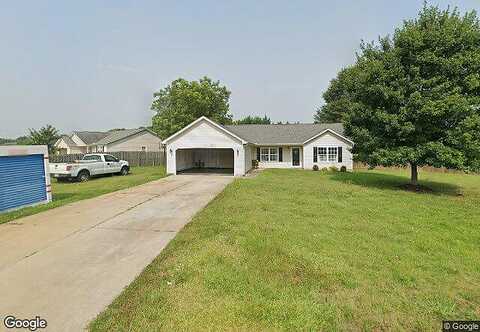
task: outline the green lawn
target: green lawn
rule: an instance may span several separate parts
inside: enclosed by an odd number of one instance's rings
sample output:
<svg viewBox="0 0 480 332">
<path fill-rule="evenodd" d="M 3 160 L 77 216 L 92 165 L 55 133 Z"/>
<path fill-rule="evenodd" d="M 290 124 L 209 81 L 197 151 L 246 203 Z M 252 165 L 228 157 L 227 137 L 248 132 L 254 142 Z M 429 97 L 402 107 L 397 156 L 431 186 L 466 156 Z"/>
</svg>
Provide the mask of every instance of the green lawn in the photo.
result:
<svg viewBox="0 0 480 332">
<path fill-rule="evenodd" d="M 54 179 L 52 179 L 52 185 L 53 201 L 47 204 L 24 208 L 16 211 L 0 214 L 0 224 L 22 217 L 30 215 L 70 203 L 81 200 L 98 196 L 107 193 L 141 184 L 161 178 L 165 176 L 165 168 L 156 166 L 154 167 L 133 167 L 129 176 L 109 176 L 89 179 L 90 181 L 82 183 L 75 182 L 71 183 L 59 183 Z"/>
<path fill-rule="evenodd" d="M 434 193 L 414 193 L 396 189 L 398 185 L 407 182 L 407 172 L 394 171 L 359 171 L 352 174 L 315 172 L 298 170 L 267 170 L 255 178 L 237 180 L 195 217 L 145 270 L 90 326 L 91 331 L 214 330 L 366 330 L 440 330 L 442 319 L 478 319 L 480 315 L 480 176 L 420 172 L 421 183 L 434 189 Z"/>
</svg>

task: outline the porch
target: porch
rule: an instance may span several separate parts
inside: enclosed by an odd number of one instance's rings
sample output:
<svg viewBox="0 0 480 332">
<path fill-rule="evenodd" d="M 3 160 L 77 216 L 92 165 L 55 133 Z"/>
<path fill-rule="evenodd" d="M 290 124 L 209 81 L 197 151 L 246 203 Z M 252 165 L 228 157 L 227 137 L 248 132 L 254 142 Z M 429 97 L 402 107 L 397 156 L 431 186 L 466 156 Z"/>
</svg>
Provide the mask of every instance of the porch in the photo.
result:
<svg viewBox="0 0 480 332">
<path fill-rule="evenodd" d="M 259 160 L 259 168 L 303 168 L 303 146 L 298 146 L 280 145 L 278 146 L 256 146 L 256 148 L 252 150 L 252 160 Z"/>
</svg>

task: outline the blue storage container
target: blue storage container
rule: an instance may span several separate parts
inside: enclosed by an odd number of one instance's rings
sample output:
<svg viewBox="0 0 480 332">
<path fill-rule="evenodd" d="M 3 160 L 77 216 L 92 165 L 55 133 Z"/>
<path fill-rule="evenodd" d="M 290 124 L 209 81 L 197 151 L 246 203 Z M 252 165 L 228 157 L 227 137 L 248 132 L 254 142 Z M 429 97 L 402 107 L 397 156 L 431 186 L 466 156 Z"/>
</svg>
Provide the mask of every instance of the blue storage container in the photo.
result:
<svg viewBox="0 0 480 332">
<path fill-rule="evenodd" d="M 10 151 L 10 153 L 0 153 L 0 212 L 34 204 L 50 201 L 48 172 L 47 168 L 48 160 L 48 156 L 44 153 L 36 153 L 39 147 L 31 148 L 23 147 L 26 154 L 21 154 L 21 147 L 8 147 L 10 148 L 1 147 L 3 150 Z"/>
</svg>

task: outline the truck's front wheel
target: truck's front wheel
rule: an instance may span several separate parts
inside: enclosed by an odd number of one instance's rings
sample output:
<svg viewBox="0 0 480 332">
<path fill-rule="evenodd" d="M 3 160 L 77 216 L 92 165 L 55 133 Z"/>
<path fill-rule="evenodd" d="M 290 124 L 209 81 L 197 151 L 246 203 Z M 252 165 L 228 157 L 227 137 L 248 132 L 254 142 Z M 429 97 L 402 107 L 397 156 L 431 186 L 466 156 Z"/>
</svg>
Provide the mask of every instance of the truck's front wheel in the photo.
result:
<svg viewBox="0 0 480 332">
<path fill-rule="evenodd" d="M 129 167 L 125 166 L 124 165 L 121 169 L 120 175 L 121 174 L 123 176 L 128 175 L 129 171 Z"/>
<path fill-rule="evenodd" d="M 88 181 L 90 177 L 90 173 L 88 171 L 84 170 L 82 171 L 80 171 L 77 176 L 77 180 L 80 182 L 84 182 Z"/>
</svg>

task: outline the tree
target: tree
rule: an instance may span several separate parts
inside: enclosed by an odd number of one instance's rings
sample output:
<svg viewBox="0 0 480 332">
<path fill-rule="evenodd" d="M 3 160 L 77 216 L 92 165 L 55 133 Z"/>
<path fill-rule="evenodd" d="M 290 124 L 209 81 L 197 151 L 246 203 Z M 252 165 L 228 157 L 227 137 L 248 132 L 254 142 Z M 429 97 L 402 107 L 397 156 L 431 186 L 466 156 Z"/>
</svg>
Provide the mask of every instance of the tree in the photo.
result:
<svg viewBox="0 0 480 332">
<path fill-rule="evenodd" d="M 15 139 L 15 144 L 18 145 L 28 145 L 32 144 L 30 138 L 27 136 L 20 136 Z"/>
<path fill-rule="evenodd" d="M 5 144 L 12 144 L 16 141 L 14 139 L 4 138 L 0 138 L 0 145 Z"/>
<path fill-rule="evenodd" d="M 358 66 L 351 66 L 341 70 L 336 77 L 330 83 L 328 89 L 324 92 L 323 97 L 326 103 L 321 107 L 317 109 L 314 118 L 314 123 L 334 123 L 343 121 L 343 115 L 353 108 L 358 106 L 353 97 L 357 91 L 359 83 L 357 79 L 358 73 Z"/>
<path fill-rule="evenodd" d="M 152 120 L 152 125 L 153 129 L 160 137 L 165 138 L 176 132 L 200 117 L 205 116 L 221 124 L 230 124 L 232 121 L 232 116 L 229 111 L 229 98 L 231 93 L 225 86 L 221 86 L 219 81 L 214 82 L 210 78 L 205 77 L 197 81 L 189 81 L 180 78 L 174 81 L 165 88 L 155 93 L 151 108 L 155 113 Z"/>
<path fill-rule="evenodd" d="M 480 24 L 474 11 L 461 16 L 457 10 L 441 10 L 437 7 L 425 5 L 416 19 L 405 21 L 401 28 L 396 29 L 393 38 L 380 38 L 377 43 L 361 44 L 361 51 L 354 66 L 355 91 L 347 90 L 346 98 L 349 105 L 342 116 L 346 132 L 355 142 L 354 157 L 371 165 L 402 166 L 411 165 L 411 184 L 417 186 L 418 166 L 444 167 L 463 170 L 480 170 Z"/>
<path fill-rule="evenodd" d="M 234 121 L 234 124 L 270 124 L 272 123 L 270 118 L 265 115 L 263 118 L 259 116 L 248 116 L 241 119 L 237 120 Z"/>
<path fill-rule="evenodd" d="M 49 153 L 51 154 L 55 152 L 55 147 L 54 145 L 60 137 L 59 133 L 57 129 L 50 125 L 46 125 L 38 130 L 33 129 L 29 129 L 29 139 L 32 145 L 47 145 Z"/>
</svg>

